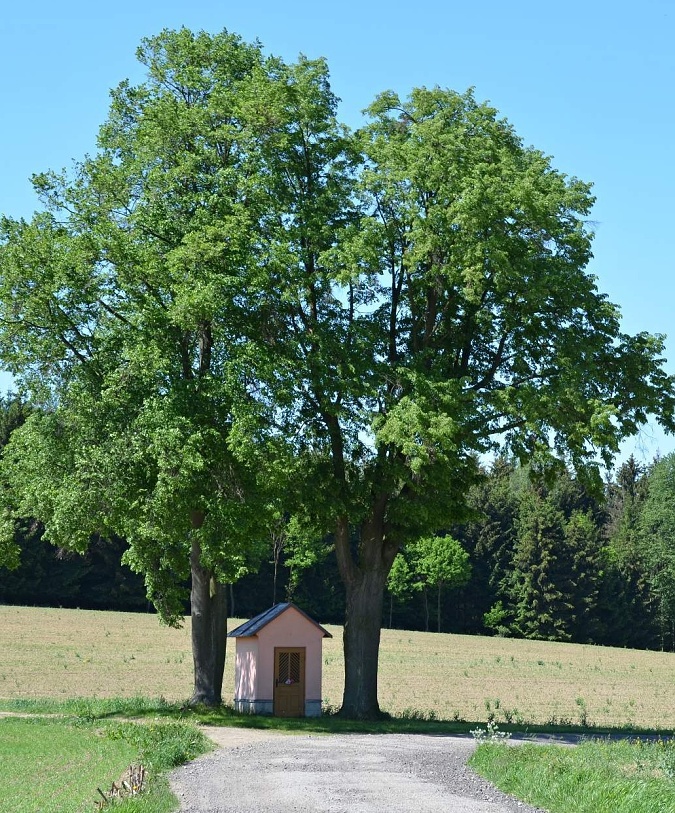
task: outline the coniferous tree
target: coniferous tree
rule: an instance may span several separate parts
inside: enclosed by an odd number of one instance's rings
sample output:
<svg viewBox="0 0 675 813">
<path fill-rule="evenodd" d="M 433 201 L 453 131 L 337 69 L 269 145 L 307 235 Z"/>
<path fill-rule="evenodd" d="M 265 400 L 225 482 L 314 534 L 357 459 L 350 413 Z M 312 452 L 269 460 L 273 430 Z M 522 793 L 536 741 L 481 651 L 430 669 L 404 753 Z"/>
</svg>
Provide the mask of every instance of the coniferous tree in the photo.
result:
<svg viewBox="0 0 675 813">
<path fill-rule="evenodd" d="M 643 504 L 647 496 L 649 479 L 647 468 L 641 464 L 632 456 L 618 469 L 615 482 L 609 484 L 607 497 L 608 513 L 607 532 L 609 541 L 619 560 L 627 564 L 634 563 L 639 559 L 640 541 L 640 517 Z"/>
<path fill-rule="evenodd" d="M 671 650 L 675 647 L 675 454 L 671 454 L 655 464 L 649 476 L 649 490 L 643 504 L 639 519 L 639 530 L 640 554 L 656 608 L 661 648 Z"/>
<path fill-rule="evenodd" d="M 643 551 L 644 546 L 650 544 L 641 530 L 641 515 L 649 490 L 649 470 L 632 456 L 618 469 L 615 481 L 609 484 L 607 490 L 607 523 L 604 531 L 606 536 L 605 565 L 605 575 L 598 600 L 598 613 L 603 629 L 603 643 L 616 646 L 643 647 L 657 646 L 658 630 L 655 605 L 652 598 Z"/>
<path fill-rule="evenodd" d="M 469 555 L 472 569 L 471 580 L 458 594 L 464 607 L 466 632 L 484 633 L 484 616 L 495 605 L 506 597 L 513 568 L 513 559 L 516 537 L 515 526 L 518 513 L 518 496 L 513 480 L 515 468 L 505 457 L 498 457 L 484 474 L 482 480 L 473 487 L 469 496 L 469 502 L 472 512 L 472 520 L 452 530 Z"/>
<path fill-rule="evenodd" d="M 599 537 L 599 528 L 591 511 L 575 510 L 567 522 L 564 531 L 564 556 L 568 557 L 572 576 L 572 600 L 574 608 L 574 619 L 570 629 L 571 641 L 587 643 L 599 643 L 602 635 L 601 626 L 597 616 L 598 598 L 603 575 L 602 562 L 602 549 Z"/>
<path fill-rule="evenodd" d="M 575 615 L 572 593 L 572 571 L 564 556 L 564 517 L 549 501 L 537 495 L 532 495 L 523 501 L 518 522 L 518 537 L 514 560 L 511 593 L 514 605 L 513 629 L 523 637 L 547 640 L 571 641 Z"/>
</svg>

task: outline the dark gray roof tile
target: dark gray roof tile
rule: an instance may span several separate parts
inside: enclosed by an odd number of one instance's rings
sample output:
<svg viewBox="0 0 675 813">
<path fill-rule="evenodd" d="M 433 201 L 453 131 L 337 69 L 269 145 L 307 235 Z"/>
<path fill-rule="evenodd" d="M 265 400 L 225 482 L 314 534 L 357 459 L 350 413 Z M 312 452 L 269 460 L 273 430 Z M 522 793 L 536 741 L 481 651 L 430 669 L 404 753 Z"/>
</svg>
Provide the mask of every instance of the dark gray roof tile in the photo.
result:
<svg viewBox="0 0 675 813">
<path fill-rule="evenodd" d="M 330 633 L 322 627 L 302 610 L 294 604 L 290 602 L 284 602 L 275 605 L 246 622 L 242 624 L 230 632 L 227 637 L 250 637 L 254 636 L 264 627 L 288 609 L 292 607 L 296 610 L 315 626 L 322 631 L 325 637 L 333 637 Z"/>
</svg>

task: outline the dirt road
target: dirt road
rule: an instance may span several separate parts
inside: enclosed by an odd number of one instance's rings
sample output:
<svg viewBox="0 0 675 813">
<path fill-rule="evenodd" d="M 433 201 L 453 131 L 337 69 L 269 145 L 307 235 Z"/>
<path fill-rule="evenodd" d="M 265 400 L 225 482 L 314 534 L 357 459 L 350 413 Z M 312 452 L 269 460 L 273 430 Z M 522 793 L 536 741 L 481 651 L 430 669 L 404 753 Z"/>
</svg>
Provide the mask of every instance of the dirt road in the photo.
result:
<svg viewBox="0 0 675 813">
<path fill-rule="evenodd" d="M 172 772 L 171 786 L 181 802 L 181 813 L 366 813 L 533 813 L 535 809 L 506 796 L 470 770 L 465 764 L 475 746 L 471 738 L 419 735 L 291 735 L 238 729 L 214 728 L 207 731 L 220 746 L 218 750 Z"/>
</svg>

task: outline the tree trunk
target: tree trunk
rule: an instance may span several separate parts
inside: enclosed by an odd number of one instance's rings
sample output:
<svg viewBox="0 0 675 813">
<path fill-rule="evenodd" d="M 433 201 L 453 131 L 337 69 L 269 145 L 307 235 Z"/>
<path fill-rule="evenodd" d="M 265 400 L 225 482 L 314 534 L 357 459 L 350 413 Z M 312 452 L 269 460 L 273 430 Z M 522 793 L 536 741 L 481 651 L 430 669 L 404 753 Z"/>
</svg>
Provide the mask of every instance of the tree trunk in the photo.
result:
<svg viewBox="0 0 675 813">
<path fill-rule="evenodd" d="M 429 615 L 430 617 L 429 609 L 428 592 L 428 588 L 424 586 L 423 591 L 425 614 L 425 631 L 429 633 Z"/>
<path fill-rule="evenodd" d="M 219 705 L 222 701 L 222 687 L 226 648 L 227 616 L 227 601 L 226 586 L 217 582 L 212 572 L 201 565 L 201 549 L 197 540 L 193 540 L 191 552 L 191 566 L 192 586 L 191 590 L 192 646 L 194 666 L 194 692 L 189 704 Z"/>
<path fill-rule="evenodd" d="M 397 545 L 385 541 L 384 524 L 384 510 L 387 502 L 383 501 L 361 528 L 358 561 L 354 561 L 351 549 L 350 529 L 347 517 L 338 519 L 335 538 L 335 547 L 339 570 L 346 590 L 345 624 L 343 633 L 345 680 L 343 699 L 340 715 L 350 719 L 376 719 L 380 714 L 377 691 L 379 644 L 382 624 L 384 596 L 386 581 L 398 549 Z"/>
<path fill-rule="evenodd" d="M 273 597 L 272 606 L 276 606 L 277 600 L 276 602 L 277 580 L 278 562 L 275 554 L 273 565 Z"/>
<path fill-rule="evenodd" d="M 346 608 L 343 638 L 344 648 L 345 680 L 343 700 L 340 715 L 351 719 L 374 719 L 380 716 L 377 688 L 378 678 L 378 662 L 385 582 L 386 574 L 371 571 L 363 572 L 351 583 L 346 585 Z"/>
</svg>

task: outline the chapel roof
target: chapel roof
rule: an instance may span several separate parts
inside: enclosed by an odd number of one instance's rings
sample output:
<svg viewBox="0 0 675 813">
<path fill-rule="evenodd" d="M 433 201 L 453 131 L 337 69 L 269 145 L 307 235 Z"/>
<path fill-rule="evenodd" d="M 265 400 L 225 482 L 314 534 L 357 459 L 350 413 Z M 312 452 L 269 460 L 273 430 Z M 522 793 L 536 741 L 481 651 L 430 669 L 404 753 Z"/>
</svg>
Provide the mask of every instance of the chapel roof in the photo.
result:
<svg viewBox="0 0 675 813">
<path fill-rule="evenodd" d="M 263 628 L 289 609 L 293 608 L 303 616 L 323 633 L 323 637 L 332 637 L 332 635 L 301 609 L 291 602 L 284 602 L 277 604 L 237 627 L 229 633 L 227 637 L 253 637 Z"/>
</svg>

